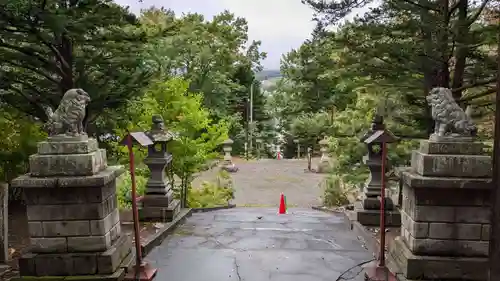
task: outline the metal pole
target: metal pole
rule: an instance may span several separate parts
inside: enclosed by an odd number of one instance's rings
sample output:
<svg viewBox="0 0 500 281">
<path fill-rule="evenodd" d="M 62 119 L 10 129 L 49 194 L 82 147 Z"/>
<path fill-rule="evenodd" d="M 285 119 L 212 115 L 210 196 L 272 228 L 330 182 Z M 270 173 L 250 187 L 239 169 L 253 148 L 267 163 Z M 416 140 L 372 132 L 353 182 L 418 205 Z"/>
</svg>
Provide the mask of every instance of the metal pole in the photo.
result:
<svg viewBox="0 0 500 281">
<path fill-rule="evenodd" d="M 132 135 L 128 134 L 127 144 L 129 152 L 129 156 L 130 166 L 129 164 L 131 178 L 132 192 L 132 208 L 134 224 L 134 231 L 136 254 L 136 274 L 139 274 L 142 261 L 142 255 L 140 243 L 140 237 L 139 222 L 137 204 L 136 186 L 135 175 L 134 157 L 133 148 L 133 144 Z"/>
<path fill-rule="evenodd" d="M 249 151 L 252 152 L 253 143 L 252 139 L 253 141 L 253 94 L 254 86 L 254 82 L 253 80 L 250 86 L 250 114 L 249 112 L 250 120 L 250 132 L 249 147 Z"/>
<path fill-rule="evenodd" d="M 384 141 L 382 144 L 382 163 L 381 167 L 382 171 L 381 173 L 381 177 L 380 210 L 380 244 L 379 267 L 385 267 L 385 234 L 386 236 L 385 229 L 385 190 L 386 182 L 385 178 L 386 160 L 386 154 L 387 156 L 386 148 L 386 144 Z"/>
<path fill-rule="evenodd" d="M 500 280 L 500 236 L 500 225 L 498 222 L 500 219 L 500 193 L 499 189 L 500 185 L 500 113 L 500 31 L 498 34 L 498 53 L 497 62 L 498 66 L 497 77 L 497 84 L 495 118 L 495 127 L 493 149 L 493 164 L 492 191 L 491 197 L 492 199 L 492 206 L 490 226 L 491 230 L 490 234 L 489 249 L 489 281 L 495 281 Z"/>
</svg>

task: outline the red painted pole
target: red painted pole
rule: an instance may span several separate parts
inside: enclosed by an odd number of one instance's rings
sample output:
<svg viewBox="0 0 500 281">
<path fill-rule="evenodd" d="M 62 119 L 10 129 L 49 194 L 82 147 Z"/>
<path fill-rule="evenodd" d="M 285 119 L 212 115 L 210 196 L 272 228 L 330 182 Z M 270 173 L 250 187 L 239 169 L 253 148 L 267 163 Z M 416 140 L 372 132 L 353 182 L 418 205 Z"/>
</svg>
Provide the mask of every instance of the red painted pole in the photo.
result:
<svg viewBox="0 0 500 281">
<path fill-rule="evenodd" d="M 136 254 L 136 273 L 139 273 L 142 262 L 142 255 L 140 243 L 140 234 L 138 213 L 136 188 L 135 173 L 134 157 L 133 148 L 133 142 L 132 137 L 129 133 L 128 137 L 127 144 L 129 152 L 129 159 L 130 165 L 129 163 L 130 170 L 132 189 L 132 208 L 134 224 L 134 231 Z"/>
<path fill-rule="evenodd" d="M 380 205 L 380 244 L 379 267 L 385 267 L 385 234 L 386 236 L 385 229 L 385 189 L 386 179 L 385 181 L 386 159 L 387 155 L 386 148 L 386 144 L 384 141 L 382 144 L 382 163 L 381 170 L 382 168 L 381 177 L 382 186 L 381 184 Z"/>
</svg>

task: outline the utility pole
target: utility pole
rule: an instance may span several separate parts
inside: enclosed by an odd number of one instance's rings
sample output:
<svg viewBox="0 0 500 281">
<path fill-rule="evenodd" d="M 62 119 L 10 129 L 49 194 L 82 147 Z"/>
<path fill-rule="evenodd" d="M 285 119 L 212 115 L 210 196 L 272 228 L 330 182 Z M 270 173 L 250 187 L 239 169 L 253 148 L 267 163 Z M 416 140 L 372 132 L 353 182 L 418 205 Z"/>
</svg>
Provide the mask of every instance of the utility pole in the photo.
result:
<svg viewBox="0 0 500 281">
<path fill-rule="evenodd" d="M 250 130 L 249 149 L 250 153 L 252 151 L 253 137 L 253 129 L 254 131 L 253 124 L 253 96 L 254 82 L 253 80 L 250 86 L 250 110 L 249 114 L 250 118 L 250 126 L 249 124 Z"/>
<path fill-rule="evenodd" d="M 493 148 L 493 162 L 492 193 L 492 205 L 490 227 L 489 258 L 489 281 L 495 281 L 500 280 L 500 222 L 499 224 L 500 216 L 500 189 L 499 191 L 500 183 L 500 30 L 497 35 L 498 44 L 497 57 L 498 70 L 497 73 L 497 88 L 495 102 L 496 106 L 495 111 L 495 126 Z"/>
</svg>

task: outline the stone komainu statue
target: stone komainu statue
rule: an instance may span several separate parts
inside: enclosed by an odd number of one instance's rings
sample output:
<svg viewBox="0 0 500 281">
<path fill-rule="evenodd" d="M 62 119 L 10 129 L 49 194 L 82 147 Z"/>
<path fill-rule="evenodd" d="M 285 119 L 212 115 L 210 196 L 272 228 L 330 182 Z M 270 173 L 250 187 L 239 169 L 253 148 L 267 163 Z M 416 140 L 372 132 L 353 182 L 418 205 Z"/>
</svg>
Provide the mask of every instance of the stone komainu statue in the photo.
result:
<svg viewBox="0 0 500 281">
<path fill-rule="evenodd" d="M 87 105 L 91 100 L 89 94 L 82 89 L 69 89 L 64 95 L 57 109 L 56 109 L 54 113 L 50 107 L 45 108 L 48 119 L 44 126 L 50 136 L 57 135 L 62 135 L 77 136 L 86 134 L 83 129 L 83 125 L 82 123 L 85 116 L 85 110 Z"/>
<path fill-rule="evenodd" d="M 450 90 L 446 88 L 439 87 L 431 90 L 426 99 L 431 108 L 432 117 L 435 122 L 434 134 L 441 137 L 447 135 L 453 131 L 459 134 L 457 136 L 475 136 L 477 132 L 477 128 L 471 118 L 471 109 L 469 106 L 465 112 L 455 101 Z"/>
</svg>

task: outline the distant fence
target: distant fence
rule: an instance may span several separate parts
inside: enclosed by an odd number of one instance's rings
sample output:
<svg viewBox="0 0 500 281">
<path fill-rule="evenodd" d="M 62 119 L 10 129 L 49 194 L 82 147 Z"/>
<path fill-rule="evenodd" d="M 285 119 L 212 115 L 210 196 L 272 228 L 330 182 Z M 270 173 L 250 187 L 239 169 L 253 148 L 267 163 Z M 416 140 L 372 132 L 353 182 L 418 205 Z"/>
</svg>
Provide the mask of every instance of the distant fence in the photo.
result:
<svg viewBox="0 0 500 281">
<path fill-rule="evenodd" d="M 0 263 L 6 263 L 8 260 L 8 202 L 8 184 L 4 183 L 0 183 Z"/>
</svg>

